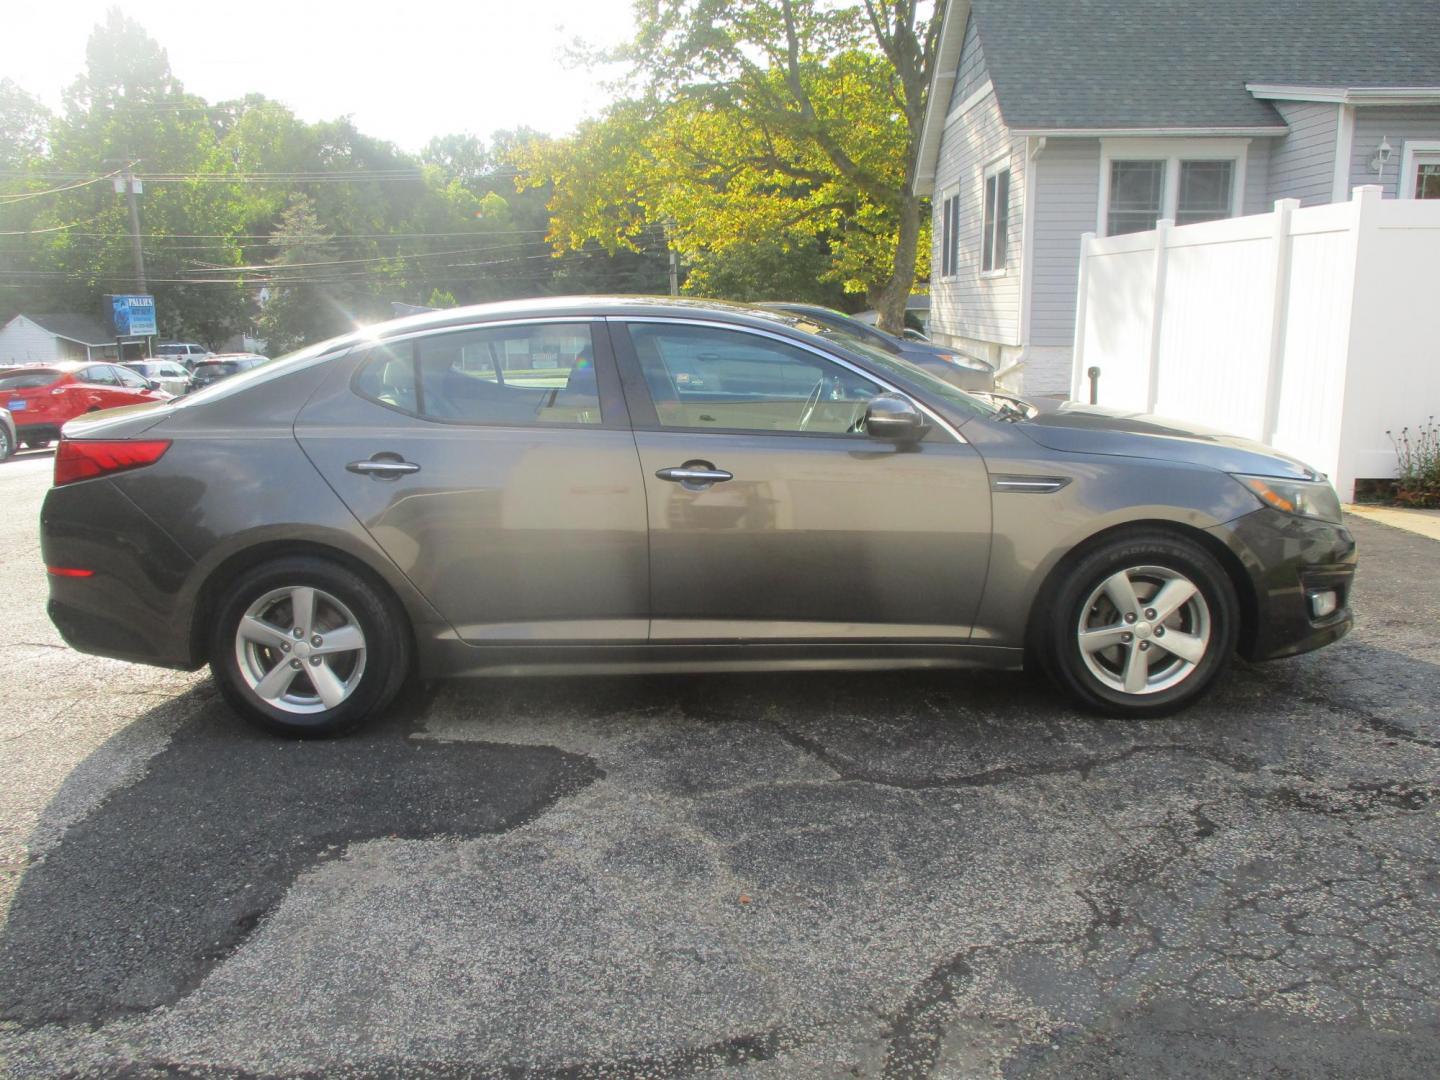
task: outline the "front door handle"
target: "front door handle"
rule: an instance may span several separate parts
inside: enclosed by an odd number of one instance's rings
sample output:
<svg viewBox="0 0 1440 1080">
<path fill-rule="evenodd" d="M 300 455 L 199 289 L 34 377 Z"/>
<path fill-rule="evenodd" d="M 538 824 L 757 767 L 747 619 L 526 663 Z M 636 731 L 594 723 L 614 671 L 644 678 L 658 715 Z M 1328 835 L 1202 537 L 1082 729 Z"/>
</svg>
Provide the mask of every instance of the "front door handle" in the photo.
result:
<svg viewBox="0 0 1440 1080">
<path fill-rule="evenodd" d="M 396 478 L 401 475 L 418 472 L 421 468 L 418 464 L 393 457 L 381 457 L 377 455 L 373 459 L 351 462 L 346 466 L 346 470 L 363 475 L 368 475 L 378 478 Z"/>
<path fill-rule="evenodd" d="M 690 461 L 681 466 L 661 468 L 655 474 L 657 478 L 667 481 L 679 483 L 689 490 L 699 490 L 718 482 L 724 482 L 733 479 L 733 473 L 716 468 L 708 462 Z"/>
</svg>

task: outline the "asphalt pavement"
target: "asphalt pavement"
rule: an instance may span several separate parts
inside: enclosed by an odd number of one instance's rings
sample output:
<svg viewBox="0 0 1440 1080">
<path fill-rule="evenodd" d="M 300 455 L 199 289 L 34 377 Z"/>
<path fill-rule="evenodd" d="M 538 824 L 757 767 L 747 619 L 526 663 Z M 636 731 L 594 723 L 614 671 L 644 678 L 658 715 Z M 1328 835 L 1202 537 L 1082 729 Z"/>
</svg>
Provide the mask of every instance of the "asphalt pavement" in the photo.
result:
<svg viewBox="0 0 1440 1080">
<path fill-rule="evenodd" d="M 293 744 L 250 732 L 229 713 L 206 678 L 79 656 L 65 648 L 45 617 L 36 524 L 52 461 L 30 452 L 0 465 L 0 980 L 0 1073 L 9 1076 L 244 1077 L 1108 1076 L 1425 1076 L 1440 1054 L 1440 543 L 1361 520 L 1352 523 L 1361 547 L 1357 629 L 1337 647 L 1294 660 L 1235 668 L 1206 703 L 1171 720 L 1121 723 L 1076 714 L 1041 682 L 1018 674 L 883 674 L 507 680 L 413 688 L 377 727 L 345 740 Z"/>
</svg>

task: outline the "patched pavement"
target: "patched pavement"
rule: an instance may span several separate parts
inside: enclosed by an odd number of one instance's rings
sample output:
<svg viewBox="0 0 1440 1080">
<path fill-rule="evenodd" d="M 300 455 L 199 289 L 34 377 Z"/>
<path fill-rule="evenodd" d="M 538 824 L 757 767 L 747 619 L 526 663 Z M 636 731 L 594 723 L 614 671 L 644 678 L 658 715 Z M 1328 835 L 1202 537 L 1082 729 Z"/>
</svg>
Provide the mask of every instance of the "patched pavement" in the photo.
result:
<svg viewBox="0 0 1440 1080">
<path fill-rule="evenodd" d="M 253 734 L 232 718 L 205 678 L 83 658 L 62 648 L 43 616 L 44 579 L 33 531 L 50 461 L 30 454 L 0 465 L 0 595 L 6 595 L 0 657 L 8 688 L 0 729 L 0 911 L 0 1069 L 15 1076 L 223 1076 L 614 1077 L 712 1075 L 998 1076 L 1429 1075 L 1440 1058 L 1440 544 L 1360 520 L 1359 627 L 1339 646 L 1293 661 L 1237 667 L 1207 703 L 1172 720 L 1124 724 L 1077 715 L 1041 684 L 1016 674 L 893 674 L 492 681 L 412 691 L 386 722 L 350 740 L 296 744 Z"/>
</svg>

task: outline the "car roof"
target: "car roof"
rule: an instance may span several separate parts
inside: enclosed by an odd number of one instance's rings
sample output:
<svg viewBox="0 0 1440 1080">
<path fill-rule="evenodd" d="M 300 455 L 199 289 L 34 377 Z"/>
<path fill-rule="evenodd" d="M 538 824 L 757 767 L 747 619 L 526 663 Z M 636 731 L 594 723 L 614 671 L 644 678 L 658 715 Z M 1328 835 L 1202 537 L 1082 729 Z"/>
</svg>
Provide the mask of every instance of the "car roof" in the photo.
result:
<svg viewBox="0 0 1440 1080">
<path fill-rule="evenodd" d="M 620 295 L 583 295 L 505 301 L 438 310 L 373 324 L 333 340 L 330 345 L 336 348 L 385 337 L 488 321 L 537 318 L 680 318 L 727 322 L 755 328 L 799 330 L 803 314 L 726 301 L 691 298 Z"/>
<path fill-rule="evenodd" d="M 115 361 L 103 360 L 61 360 L 52 362 L 33 362 L 0 367 L 0 374 L 12 374 L 25 371 L 36 370 L 52 370 L 64 373 L 72 373 L 81 369 L 99 364 L 111 364 Z"/>
</svg>

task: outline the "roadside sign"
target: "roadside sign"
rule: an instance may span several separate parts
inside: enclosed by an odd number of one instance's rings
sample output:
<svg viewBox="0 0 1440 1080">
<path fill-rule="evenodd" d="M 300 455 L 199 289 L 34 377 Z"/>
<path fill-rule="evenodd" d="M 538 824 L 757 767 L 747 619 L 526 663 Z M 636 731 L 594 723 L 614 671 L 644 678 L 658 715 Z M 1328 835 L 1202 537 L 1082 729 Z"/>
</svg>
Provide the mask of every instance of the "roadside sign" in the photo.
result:
<svg viewBox="0 0 1440 1080">
<path fill-rule="evenodd" d="M 154 299 L 151 295 L 132 294 L 111 296 L 111 307 L 114 332 L 118 337 L 141 336 L 151 336 L 157 333 Z"/>
</svg>

